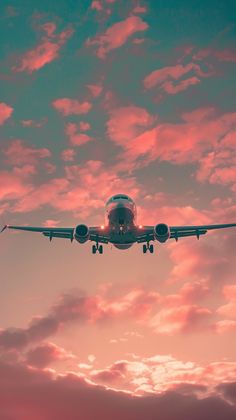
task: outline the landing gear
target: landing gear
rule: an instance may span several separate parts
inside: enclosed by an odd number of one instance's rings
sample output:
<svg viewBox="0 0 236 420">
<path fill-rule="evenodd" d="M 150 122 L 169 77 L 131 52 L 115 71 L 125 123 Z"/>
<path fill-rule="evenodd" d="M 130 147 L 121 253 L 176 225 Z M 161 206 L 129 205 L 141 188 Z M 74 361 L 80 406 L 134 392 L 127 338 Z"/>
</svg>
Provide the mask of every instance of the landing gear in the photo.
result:
<svg viewBox="0 0 236 420">
<path fill-rule="evenodd" d="M 147 244 L 143 244 L 143 253 L 146 254 L 148 250 L 151 254 L 153 254 L 154 250 L 154 248 L 153 244 L 150 244 L 150 246 L 148 242 Z"/>
<path fill-rule="evenodd" d="M 98 245 L 98 242 L 96 245 L 92 245 L 92 254 L 96 254 L 97 250 L 99 253 L 99 254 L 103 254 L 103 247 L 102 245 Z"/>
</svg>

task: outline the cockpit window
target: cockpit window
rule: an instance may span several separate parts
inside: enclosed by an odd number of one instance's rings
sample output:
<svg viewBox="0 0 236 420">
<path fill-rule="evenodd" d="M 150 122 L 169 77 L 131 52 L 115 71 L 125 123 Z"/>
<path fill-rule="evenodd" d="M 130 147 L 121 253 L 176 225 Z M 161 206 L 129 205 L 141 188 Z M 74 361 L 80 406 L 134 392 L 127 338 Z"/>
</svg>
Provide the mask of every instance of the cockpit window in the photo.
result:
<svg viewBox="0 0 236 420">
<path fill-rule="evenodd" d="M 128 197 L 127 196 L 119 195 L 121 196 L 117 196 L 113 197 L 114 200 L 121 199 L 127 199 L 128 201 Z"/>
<path fill-rule="evenodd" d="M 133 201 L 129 196 L 121 194 L 117 194 L 119 195 L 115 195 L 110 198 L 107 202 L 107 206 L 110 202 L 111 203 L 116 200 L 123 199 L 129 201 L 131 203 L 133 203 Z"/>
</svg>

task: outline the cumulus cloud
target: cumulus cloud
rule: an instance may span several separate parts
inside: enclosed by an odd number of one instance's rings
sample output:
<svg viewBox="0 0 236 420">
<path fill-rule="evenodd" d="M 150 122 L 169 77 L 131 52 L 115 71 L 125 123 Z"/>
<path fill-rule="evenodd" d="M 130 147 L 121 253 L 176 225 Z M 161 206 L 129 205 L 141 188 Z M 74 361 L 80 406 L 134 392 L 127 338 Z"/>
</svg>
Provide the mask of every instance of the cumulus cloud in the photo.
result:
<svg viewBox="0 0 236 420">
<path fill-rule="evenodd" d="M 156 160 L 163 161 L 167 161 L 173 164 L 193 163 L 197 163 L 199 169 L 196 173 L 196 177 L 200 180 L 205 181 L 209 179 L 213 183 L 227 183 L 227 185 L 235 185 L 235 176 L 232 169 L 234 165 L 235 155 L 233 148 L 233 137 L 228 134 L 235 131 L 236 121 L 236 113 L 227 113 L 219 115 L 211 108 L 209 109 L 200 109 L 187 113 L 182 114 L 180 121 L 174 123 L 162 122 L 158 122 L 137 134 L 138 120 L 133 122 L 132 130 L 127 141 L 124 140 L 122 123 L 115 131 L 110 129 L 113 125 L 113 115 L 116 111 L 112 111 L 110 118 L 107 122 L 108 132 L 109 138 L 115 143 L 119 142 L 124 150 L 118 157 L 119 161 L 117 165 L 117 170 L 131 169 L 147 166 L 151 162 Z M 214 176 L 214 170 L 218 169 L 224 169 Z M 209 163 L 208 154 L 213 156 Z M 124 116 L 124 121 L 129 119 Z"/>
<path fill-rule="evenodd" d="M 89 160 L 85 164 L 77 165 L 72 165 L 65 168 L 65 176 L 62 178 L 55 178 L 38 186 L 28 196 L 27 194 L 14 204 L 14 211 L 22 212 L 35 210 L 46 204 L 60 211 L 72 211 L 76 214 L 79 212 L 80 217 L 86 217 L 95 209 L 104 209 L 104 202 L 112 195 L 121 191 L 128 193 L 135 198 L 139 191 L 139 187 L 134 177 L 125 178 L 125 185 L 122 177 L 118 177 L 116 172 L 111 169 L 106 169 L 101 161 L 97 161 Z"/>
<path fill-rule="evenodd" d="M 193 58 L 196 60 L 202 60 L 208 57 L 212 57 L 222 62 L 235 62 L 236 60 L 236 54 L 235 50 L 231 49 L 228 48 L 228 49 L 219 50 L 211 48 L 207 48 L 205 49 L 201 49 L 197 52 L 194 54 Z"/>
<path fill-rule="evenodd" d="M 26 165 L 33 165 L 37 164 L 40 159 L 47 158 L 51 156 L 51 152 L 46 148 L 37 148 L 33 146 L 29 146 L 25 144 L 25 142 L 19 139 L 15 139 L 10 144 L 3 152 L 6 158 L 6 162 L 11 165 L 19 165 L 17 166 Z"/>
<path fill-rule="evenodd" d="M 52 372 L 29 368 L 23 365 L 14 365 L 1 362 L 0 367 L 1 411 L 5 417 L 14 420 L 28 420 L 33 418 L 37 419 L 39 413 L 46 420 L 54 418 L 61 420 L 66 418 L 75 419 L 80 417 L 86 420 L 90 420 L 96 417 L 106 420 L 113 418 L 115 420 L 129 416 L 129 420 L 140 420 L 144 418 L 150 420 L 159 416 L 163 419 L 178 420 L 189 417 L 193 420 L 208 420 L 210 416 L 217 420 L 224 418 L 228 420 L 234 420 L 236 413 L 235 405 L 230 404 L 222 398 L 234 395 L 234 384 L 225 384 L 217 390 L 222 396 L 214 395 L 197 398 L 194 386 L 186 385 L 176 391 L 169 391 L 155 395 L 140 397 L 135 397 L 123 392 L 117 392 L 87 382 L 77 374 L 70 373 L 63 375 L 56 375 Z"/>
<path fill-rule="evenodd" d="M 177 244 L 173 243 L 169 245 L 170 253 L 170 257 L 174 264 L 171 273 L 172 278 L 179 281 L 187 277 L 198 278 L 204 278 L 216 287 L 225 283 L 232 279 L 232 273 L 234 273 L 235 267 L 234 253 L 235 245 L 235 241 L 234 236 L 223 236 L 223 232 L 217 234 L 221 236 L 221 241 L 209 241 L 207 242 L 203 240 L 198 241 L 194 241 L 191 239 L 184 239 Z M 217 235 L 216 231 L 213 235 Z"/>
<path fill-rule="evenodd" d="M 88 101 L 80 102 L 80 101 L 76 99 L 64 98 L 59 98 L 61 99 L 57 99 L 52 102 L 53 107 L 64 116 L 75 115 L 87 114 L 90 110 L 92 106 L 91 103 L 87 102 Z"/>
<path fill-rule="evenodd" d="M 143 82 L 146 89 L 152 89 L 157 86 L 167 93 L 170 94 L 175 94 L 182 91 L 187 89 L 189 86 L 194 85 L 200 83 L 199 77 L 207 77 L 212 73 L 204 73 L 199 65 L 194 63 L 189 63 L 185 65 L 179 64 L 174 66 L 170 66 L 159 69 L 152 72 L 147 76 L 145 78 Z M 191 73 L 185 80 L 181 80 L 181 78 Z M 193 74 L 193 76 L 190 75 Z"/>
<path fill-rule="evenodd" d="M 96 46 L 96 53 L 98 57 L 102 59 L 105 58 L 108 53 L 113 50 L 119 48 L 124 45 L 131 36 L 137 32 L 144 31 L 148 28 L 148 24 L 143 21 L 140 17 L 134 16 L 130 16 L 124 20 L 116 23 L 107 29 L 102 35 L 98 36 L 93 39 L 87 39 L 86 46 Z"/>
<path fill-rule="evenodd" d="M 151 126 L 155 120 L 153 116 L 149 114 L 147 110 L 143 108 L 135 106 L 127 106 L 123 107 L 117 108 L 111 111 L 109 120 L 107 122 L 107 133 L 110 138 L 115 142 L 120 145 L 124 146 L 128 145 L 130 140 L 144 132 L 146 128 Z"/>
<path fill-rule="evenodd" d="M 0 105 L 0 125 L 3 125 L 6 120 L 11 116 L 13 112 L 13 108 L 5 103 L 3 102 L 1 102 Z"/>
<path fill-rule="evenodd" d="M 58 34 L 55 34 L 56 26 L 54 22 L 49 22 L 41 26 L 41 30 L 45 33 L 41 38 L 37 46 L 24 53 L 22 56 L 19 56 L 17 65 L 12 68 L 14 72 L 26 72 L 30 74 L 40 69 L 49 63 L 53 61 L 59 57 L 59 52 L 62 47 L 71 36 L 73 33 L 73 29 L 67 29 Z"/>
<path fill-rule="evenodd" d="M 73 354 L 68 354 L 64 349 L 58 346 L 53 343 L 47 342 L 49 343 L 43 343 L 38 346 L 31 349 L 27 352 L 26 356 L 25 361 L 28 365 L 33 366 L 39 368 L 43 368 L 49 365 L 58 361 L 65 360 L 72 358 L 73 358 Z"/>
<path fill-rule="evenodd" d="M 92 137 L 87 134 L 79 132 L 80 129 L 81 131 L 81 126 L 75 123 L 67 123 L 65 127 L 65 133 L 68 137 L 71 145 L 74 146 L 80 146 L 89 142 L 93 140 Z"/>
<path fill-rule="evenodd" d="M 144 319 L 150 312 L 153 307 L 159 300 L 159 294 L 154 292 L 147 292 L 141 289 L 135 289 L 122 296 L 109 299 L 102 295 L 88 296 L 76 294 L 71 295 L 67 294 L 63 295 L 57 303 L 50 308 L 49 313 L 45 316 L 37 316 L 32 319 L 27 328 L 14 328 L 2 329 L 0 332 L 0 349 L 20 349 L 29 345 L 35 342 L 43 340 L 57 333 L 59 329 L 65 325 L 74 321 L 85 323 L 96 323 L 128 317 L 135 319 Z"/>
<path fill-rule="evenodd" d="M 159 311 L 150 321 L 150 325 L 156 333 L 170 335 L 181 332 L 183 333 L 188 332 L 194 333 L 197 330 L 204 330 L 211 319 L 212 313 L 209 309 L 196 305 L 182 305 L 177 307 L 177 306 L 170 308 L 165 308 Z"/>
</svg>

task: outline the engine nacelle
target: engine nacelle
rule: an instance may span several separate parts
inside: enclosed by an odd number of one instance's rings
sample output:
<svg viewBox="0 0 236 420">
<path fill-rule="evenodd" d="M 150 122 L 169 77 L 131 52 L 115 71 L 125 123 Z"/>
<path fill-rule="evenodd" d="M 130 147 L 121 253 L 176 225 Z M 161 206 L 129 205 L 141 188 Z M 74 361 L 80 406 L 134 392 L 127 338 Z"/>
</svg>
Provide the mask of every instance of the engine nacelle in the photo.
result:
<svg viewBox="0 0 236 420">
<path fill-rule="evenodd" d="M 79 225 L 77 225 L 74 231 L 74 238 L 80 243 L 85 243 L 89 238 L 89 229 L 87 225 L 81 224 Z"/>
<path fill-rule="evenodd" d="M 154 235 L 156 240 L 162 243 L 166 242 L 170 237 L 170 231 L 169 226 L 163 223 L 159 223 L 161 224 L 157 224 L 154 228 Z"/>
</svg>

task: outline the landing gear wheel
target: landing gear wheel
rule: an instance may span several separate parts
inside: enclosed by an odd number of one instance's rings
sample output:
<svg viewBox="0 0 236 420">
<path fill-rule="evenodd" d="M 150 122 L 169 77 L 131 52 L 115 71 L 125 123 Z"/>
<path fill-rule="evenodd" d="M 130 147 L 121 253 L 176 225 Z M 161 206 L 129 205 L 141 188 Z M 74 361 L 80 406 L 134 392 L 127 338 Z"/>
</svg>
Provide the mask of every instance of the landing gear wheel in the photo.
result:
<svg viewBox="0 0 236 420">
<path fill-rule="evenodd" d="M 96 254 L 97 248 L 95 245 L 92 245 L 92 253 L 95 254 Z"/>
<path fill-rule="evenodd" d="M 143 253 L 146 254 L 147 250 L 147 246 L 145 243 L 143 246 Z"/>
<path fill-rule="evenodd" d="M 154 247 L 152 243 L 149 247 L 149 250 L 152 255 L 154 251 Z"/>
<path fill-rule="evenodd" d="M 98 249 L 99 253 L 99 254 L 103 254 L 103 247 L 101 244 Z"/>
</svg>

